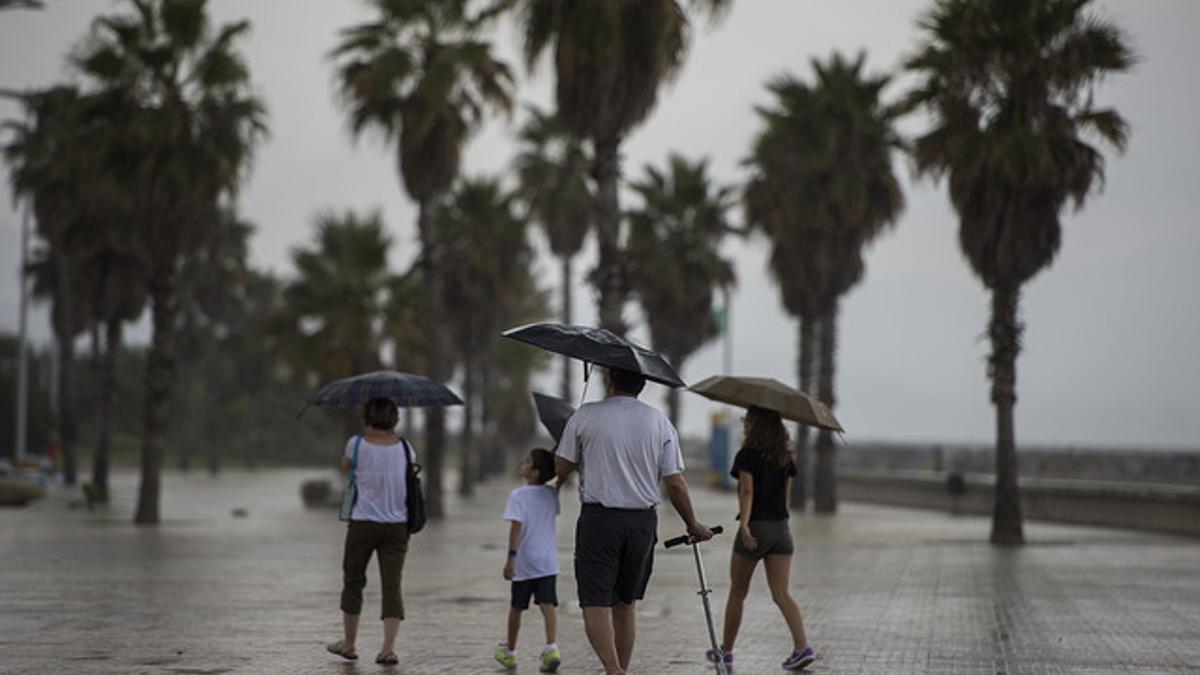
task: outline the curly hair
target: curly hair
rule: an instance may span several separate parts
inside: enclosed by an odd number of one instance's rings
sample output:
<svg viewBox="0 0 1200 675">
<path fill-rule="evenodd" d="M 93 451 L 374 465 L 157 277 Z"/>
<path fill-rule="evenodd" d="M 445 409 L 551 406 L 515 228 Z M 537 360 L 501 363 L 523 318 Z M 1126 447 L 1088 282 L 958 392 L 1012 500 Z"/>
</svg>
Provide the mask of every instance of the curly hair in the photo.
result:
<svg viewBox="0 0 1200 675">
<path fill-rule="evenodd" d="M 747 427 L 743 446 L 756 449 L 763 453 L 769 463 L 776 468 L 783 468 L 791 459 L 789 448 L 789 436 L 778 412 L 752 406 L 747 411 L 745 418 Z"/>
</svg>

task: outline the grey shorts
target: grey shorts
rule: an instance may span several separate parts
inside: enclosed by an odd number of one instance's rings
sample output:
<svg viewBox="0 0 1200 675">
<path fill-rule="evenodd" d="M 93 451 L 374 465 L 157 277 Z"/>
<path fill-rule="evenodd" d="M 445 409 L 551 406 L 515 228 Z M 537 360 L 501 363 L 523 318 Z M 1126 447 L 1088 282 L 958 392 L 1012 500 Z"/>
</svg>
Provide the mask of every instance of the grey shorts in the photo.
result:
<svg viewBox="0 0 1200 675">
<path fill-rule="evenodd" d="M 754 549 L 748 549 L 743 545 L 741 537 L 735 533 L 733 547 L 734 552 L 754 560 L 760 560 L 769 555 L 793 555 L 794 548 L 788 520 L 751 520 L 749 524 L 750 533 L 757 541 L 758 546 Z"/>
</svg>

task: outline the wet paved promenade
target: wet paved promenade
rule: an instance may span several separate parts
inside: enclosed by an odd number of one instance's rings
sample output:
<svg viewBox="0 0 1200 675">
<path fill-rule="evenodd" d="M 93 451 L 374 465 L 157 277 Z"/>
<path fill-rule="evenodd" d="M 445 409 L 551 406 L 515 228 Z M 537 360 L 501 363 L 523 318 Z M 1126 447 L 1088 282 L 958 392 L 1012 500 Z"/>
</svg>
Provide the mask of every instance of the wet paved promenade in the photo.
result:
<svg viewBox="0 0 1200 675">
<path fill-rule="evenodd" d="M 374 564 L 368 582 L 357 665 L 325 655 L 322 644 L 339 636 L 340 556 L 343 528 L 332 512 L 303 510 L 298 499 L 299 481 L 320 471 L 167 475 L 162 526 L 145 529 L 129 525 L 136 479 L 118 475 L 115 504 L 107 511 L 72 509 L 62 493 L 29 508 L 0 510 L 0 673 L 167 673 L 209 675 L 225 673 L 496 673 L 490 653 L 502 635 L 508 588 L 500 577 L 506 528 L 499 518 L 509 483 L 488 484 L 470 501 L 452 500 L 449 518 L 413 538 L 403 583 L 409 619 L 400 630 L 401 667 L 385 668 L 370 662 L 380 640 L 378 584 Z M 813 673 L 1200 673 L 1200 540 L 1091 528 L 1027 524 L 1028 547 L 1001 551 L 986 545 L 987 519 L 845 503 L 836 518 L 804 516 L 792 520 L 797 546 L 792 583 L 818 657 Z M 710 672 L 699 659 L 708 642 L 689 551 L 660 551 L 647 600 L 639 612 L 639 637 L 631 671 L 640 675 Z M 786 631 L 760 575 L 752 588 L 737 652 L 739 674 L 776 672 L 789 647 Z M 561 564 L 560 644 L 564 654 L 563 673 L 601 673 L 586 643 L 570 570 L 576 494 L 565 494 L 559 529 Z M 730 526 L 736 506 L 732 495 L 693 489 L 698 511 L 707 522 Z M 728 535 L 704 548 L 720 616 L 727 586 Z M 531 673 L 541 637 L 540 616 L 527 613 L 519 653 L 531 660 L 519 672 Z M 660 512 L 660 536 L 681 530 L 670 508 Z M 247 517 L 233 518 L 233 508 L 247 509 Z"/>
</svg>

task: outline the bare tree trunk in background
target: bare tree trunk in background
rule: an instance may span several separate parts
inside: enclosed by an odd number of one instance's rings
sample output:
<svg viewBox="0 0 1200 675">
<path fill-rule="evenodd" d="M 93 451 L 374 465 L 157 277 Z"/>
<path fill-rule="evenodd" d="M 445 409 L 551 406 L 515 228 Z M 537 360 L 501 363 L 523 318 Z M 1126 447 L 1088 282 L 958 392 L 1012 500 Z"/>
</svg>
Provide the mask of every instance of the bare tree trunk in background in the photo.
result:
<svg viewBox="0 0 1200 675">
<path fill-rule="evenodd" d="M 413 410 L 410 406 L 403 409 L 403 436 L 411 441 L 415 433 L 415 415 Z"/>
<path fill-rule="evenodd" d="M 134 522 L 138 524 L 157 524 L 160 520 L 161 471 L 167 411 L 172 387 L 175 364 L 173 349 L 173 332 L 177 312 L 174 269 L 153 272 L 148 284 L 152 317 L 152 336 L 145 377 L 146 392 L 141 460 L 141 476 Z"/>
<path fill-rule="evenodd" d="M 120 318 L 110 315 L 105 324 L 106 335 L 101 364 L 97 416 L 97 443 L 93 458 L 92 483 L 103 501 L 108 501 L 111 443 L 116 391 L 116 373 L 118 356 L 122 339 L 122 322 Z"/>
<path fill-rule="evenodd" d="M 219 440 L 220 434 L 214 432 L 213 426 L 214 422 L 213 418 L 214 412 L 210 407 L 204 411 L 205 419 L 204 423 L 205 435 L 205 449 L 207 457 L 207 467 L 208 473 L 212 476 L 217 476 L 220 470 L 219 449 Z"/>
<path fill-rule="evenodd" d="M 481 409 L 480 424 L 483 436 L 480 465 L 481 479 L 499 475 L 504 472 L 505 458 L 498 437 L 495 420 L 495 383 L 494 371 L 496 338 L 490 337 L 484 341 L 483 353 L 484 357 L 481 361 L 480 368 L 481 394 Z"/>
<path fill-rule="evenodd" d="M 74 369 L 75 361 L 74 338 L 75 334 L 74 317 L 74 299 L 72 295 L 70 271 L 60 246 L 50 257 L 54 276 L 54 303 L 53 310 L 57 316 L 54 322 L 57 333 L 57 345 L 59 362 L 58 377 L 57 424 L 59 432 L 59 449 L 62 459 L 62 472 L 64 485 L 75 485 L 77 478 L 77 458 L 78 422 L 76 394 L 74 387 Z"/>
<path fill-rule="evenodd" d="M 797 470 L 797 475 L 792 483 L 791 498 L 791 510 L 804 511 L 807 506 L 810 467 L 809 436 L 809 425 L 797 424 L 796 429 L 794 462 Z M 810 395 L 814 393 L 814 357 L 816 353 L 816 335 L 817 321 L 812 317 L 801 317 L 798 329 L 798 373 L 799 390 Z"/>
<path fill-rule="evenodd" d="M 599 292 L 599 316 L 601 326 L 623 337 L 627 327 L 623 319 L 623 309 L 625 301 L 625 266 L 619 240 L 620 230 L 620 219 L 618 185 L 619 181 L 619 137 L 593 139 L 594 154 L 593 165 L 593 177 L 596 182 L 596 212 L 595 229 L 599 251 L 599 259 L 594 278 L 594 282 Z"/>
<path fill-rule="evenodd" d="M 679 428 L 681 413 L 681 405 L 679 389 L 672 387 L 668 387 L 666 394 L 668 413 L 668 417 L 672 425 L 678 432 Z M 670 364 L 677 369 L 681 369 L 682 360 L 677 353 L 668 355 Z"/>
<path fill-rule="evenodd" d="M 463 394 L 464 406 L 459 455 L 459 476 L 458 493 L 463 496 L 471 496 L 474 492 L 474 483 L 477 475 L 477 471 L 474 460 L 474 423 L 478 394 L 476 390 L 475 367 L 473 349 L 468 349 L 463 360 L 464 375 Z"/>
<path fill-rule="evenodd" d="M 562 312 L 561 319 L 563 324 L 570 325 L 573 321 L 573 295 L 572 291 L 573 263 L 571 256 L 563 256 L 561 260 L 562 286 Z M 562 377 L 560 395 L 564 400 L 573 401 L 573 385 L 571 375 L 571 357 L 563 355 L 562 360 Z"/>
<path fill-rule="evenodd" d="M 835 513 L 837 506 L 834 461 L 834 449 L 832 432 L 822 429 L 817 434 L 814 494 L 814 508 L 817 513 Z M 836 403 L 834 385 L 836 369 L 836 354 L 838 305 L 836 299 L 824 314 L 820 323 L 820 341 L 819 398 L 833 411 Z"/>
<path fill-rule="evenodd" d="M 443 286 L 442 281 L 439 238 L 434 230 L 436 226 L 433 215 L 434 199 L 426 198 L 419 202 L 418 225 L 422 249 L 420 264 L 425 294 L 425 311 L 426 375 L 437 382 L 443 381 L 445 367 L 442 346 L 442 312 Z M 443 473 L 445 450 L 445 414 L 443 408 L 437 406 L 425 407 L 425 459 L 426 481 L 425 485 L 428 516 L 433 519 L 443 518 L 445 514 L 443 487 Z"/>
<path fill-rule="evenodd" d="M 1015 444 L 1014 413 L 1016 398 L 1016 358 L 1020 349 L 1020 340 L 1023 327 L 1018 319 L 1019 287 L 1000 287 L 992 290 L 992 315 L 988 330 L 993 349 L 989 361 L 989 374 L 992 380 L 991 397 L 996 409 L 996 479 L 992 520 L 991 543 L 999 545 L 1020 545 L 1024 543 L 1018 479 L 1018 463 Z"/>
</svg>

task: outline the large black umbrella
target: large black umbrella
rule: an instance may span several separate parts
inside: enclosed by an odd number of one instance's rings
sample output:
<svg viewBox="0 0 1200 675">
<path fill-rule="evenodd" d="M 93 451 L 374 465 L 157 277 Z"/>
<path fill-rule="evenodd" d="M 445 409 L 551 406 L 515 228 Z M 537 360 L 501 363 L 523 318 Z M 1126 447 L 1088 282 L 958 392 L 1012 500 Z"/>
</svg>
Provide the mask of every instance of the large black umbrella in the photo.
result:
<svg viewBox="0 0 1200 675">
<path fill-rule="evenodd" d="M 655 352 L 602 328 L 554 323 L 538 323 L 513 328 L 503 332 L 503 336 L 537 346 L 547 350 L 605 367 L 621 369 L 641 374 L 647 379 L 672 387 L 687 386 L 662 356 Z"/>
<path fill-rule="evenodd" d="M 307 405 L 349 407 L 361 406 L 373 398 L 387 398 L 393 400 L 398 407 L 426 407 L 460 405 L 464 402 L 445 385 L 426 377 L 395 371 L 378 371 L 332 381 L 324 385 L 308 398 Z"/>
<path fill-rule="evenodd" d="M 539 419 L 543 425 L 551 435 L 556 443 L 560 441 L 565 425 L 575 409 L 567 400 L 534 392 L 532 394 Z"/>
</svg>

